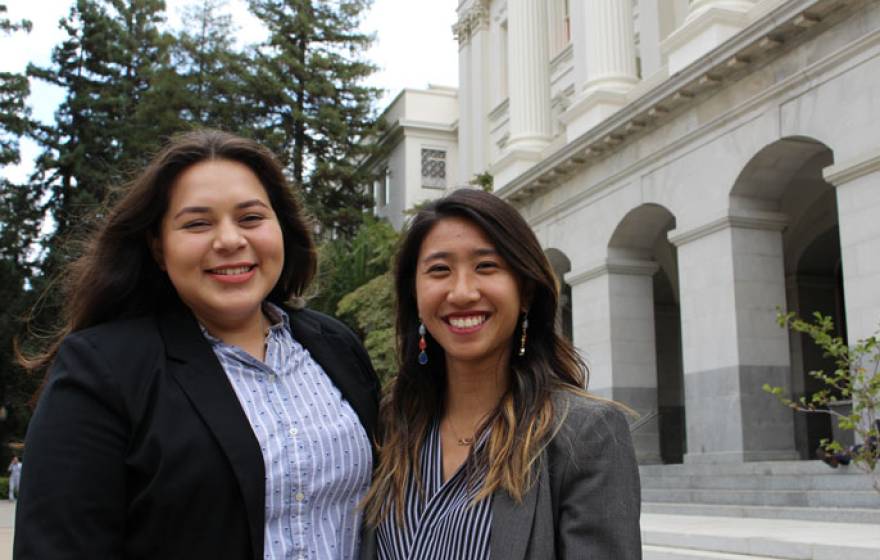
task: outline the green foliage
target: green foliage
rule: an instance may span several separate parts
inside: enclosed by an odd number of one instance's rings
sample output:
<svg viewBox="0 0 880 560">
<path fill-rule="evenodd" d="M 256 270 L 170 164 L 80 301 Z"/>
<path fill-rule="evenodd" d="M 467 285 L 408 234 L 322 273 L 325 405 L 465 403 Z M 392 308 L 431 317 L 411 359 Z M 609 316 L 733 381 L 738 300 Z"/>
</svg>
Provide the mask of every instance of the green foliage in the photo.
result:
<svg viewBox="0 0 880 560">
<path fill-rule="evenodd" d="M 4 476 L 5 477 L 0 477 L 0 499 L 4 499 L 8 497 L 9 487 L 9 478 Z"/>
<path fill-rule="evenodd" d="M 319 272 L 315 285 L 316 294 L 310 298 L 310 307 L 332 315 L 336 313 L 338 304 L 342 297 L 358 288 L 377 276 L 389 270 L 398 239 L 398 235 L 388 222 L 366 215 L 363 223 L 352 238 L 338 237 L 323 243 L 319 248 Z"/>
<path fill-rule="evenodd" d="M 397 372 L 397 361 L 395 348 L 394 317 L 394 300 L 393 279 L 390 271 L 378 276 L 344 296 L 340 301 L 337 308 L 337 316 L 354 327 L 363 338 L 365 346 L 383 385 Z"/>
<path fill-rule="evenodd" d="M 812 371 L 808 374 L 822 382 L 825 388 L 794 401 L 786 397 L 783 388 L 764 384 L 764 391 L 773 394 L 785 405 L 798 412 L 829 414 L 836 418 L 839 428 L 853 432 L 866 444 L 846 450 L 851 456 L 853 464 L 873 476 L 875 489 L 880 493 L 880 454 L 878 420 L 880 416 L 880 342 L 876 334 L 849 347 L 840 336 L 836 336 L 832 319 L 818 312 L 814 313 L 812 322 L 799 318 L 793 313 L 779 313 L 777 317 L 780 326 L 789 328 L 795 332 L 808 335 L 827 357 L 833 360 L 836 366 L 833 372 Z M 827 453 L 841 453 L 845 449 L 839 442 L 823 440 L 822 444 Z M 852 410 L 850 414 L 842 413 L 832 407 L 842 401 L 852 401 Z"/>
<path fill-rule="evenodd" d="M 492 192 L 494 188 L 494 178 L 489 171 L 485 171 L 481 173 L 476 175 L 470 180 L 469 184 L 474 186 L 478 186 L 486 192 Z"/>
</svg>

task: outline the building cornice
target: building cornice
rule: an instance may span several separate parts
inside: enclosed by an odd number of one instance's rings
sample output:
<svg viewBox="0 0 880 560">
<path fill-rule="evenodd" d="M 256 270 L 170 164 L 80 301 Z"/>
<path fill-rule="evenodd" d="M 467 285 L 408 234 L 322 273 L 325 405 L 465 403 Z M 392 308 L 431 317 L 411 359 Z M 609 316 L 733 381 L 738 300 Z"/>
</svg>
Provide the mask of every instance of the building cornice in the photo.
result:
<svg viewBox="0 0 880 560">
<path fill-rule="evenodd" d="M 739 209 L 731 209 L 729 214 L 685 231 L 671 230 L 666 234 L 668 239 L 676 248 L 719 231 L 731 228 L 739 228 L 778 231 L 783 231 L 789 222 L 788 217 L 782 213 Z"/>
<path fill-rule="evenodd" d="M 566 177 L 589 166 L 608 153 L 618 151 L 622 145 L 659 126 L 676 114 L 698 103 L 703 95 L 716 90 L 724 82 L 734 82 L 787 51 L 787 45 L 815 35 L 828 28 L 832 23 L 848 16 L 853 6 L 861 1 L 845 2 L 838 0 L 788 0 L 750 25 L 715 49 L 665 81 L 648 90 L 637 89 L 641 95 L 596 126 L 551 154 L 497 191 L 502 198 L 521 203 L 557 186 Z"/>
<path fill-rule="evenodd" d="M 636 275 L 643 276 L 652 276 L 659 270 L 659 266 L 657 262 L 648 260 L 626 259 L 616 258 L 606 260 L 600 264 L 580 271 L 573 271 L 565 274 L 564 278 L 566 283 L 572 286 L 584 283 L 595 278 L 610 274 Z"/>
<path fill-rule="evenodd" d="M 825 180 L 835 186 L 839 186 L 866 175 L 880 170 L 880 149 L 877 149 L 863 154 L 853 159 L 826 167 L 823 171 L 823 175 Z"/>
</svg>

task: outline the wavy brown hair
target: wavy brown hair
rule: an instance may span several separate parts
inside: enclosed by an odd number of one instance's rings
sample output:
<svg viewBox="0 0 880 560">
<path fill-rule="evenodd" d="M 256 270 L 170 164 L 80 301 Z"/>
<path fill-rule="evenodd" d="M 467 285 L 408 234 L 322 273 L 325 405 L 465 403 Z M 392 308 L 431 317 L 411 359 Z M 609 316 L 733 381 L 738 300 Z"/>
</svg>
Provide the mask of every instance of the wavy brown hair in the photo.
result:
<svg viewBox="0 0 880 560">
<path fill-rule="evenodd" d="M 524 356 L 517 356 L 518 344 L 510 344 L 509 388 L 479 431 L 491 430 L 487 444 L 476 457 L 477 465 L 486 467 L 486 475 L 476 499 L 482 499 L 501 487 L 518 503 L 533 482 L 535 463 L 559 424 L 559 411 L 554 410 L 552 395 L 559 390 L 585 391 L 587 368 L 569 342 L 557 333 L 555 326 L 559 297 L 558 281 L 535 235 L 516 209 L 496 196 L 479 190 L 460 189 L 425 206 L 414 217 L 403 239 L 397 256 L 395 272 L 396 306 L 396 329 L 400 369 L 382 403 L 381 414 L 383 436 L 379 446 L 379 464 L 365 502 L 366 520 L 375 526 L 395 507 L 400 524 L 408 480 L 412 476 L 418 483 L 420 450 L 433 421 L 442 415 L 446 390 L 446 368 L 444 350 L 426 333 L 428 364 L 418 365 L 418 317 L 416 288 L 416 267 L 423 239 L 439 221 L 449 218 L 462 218 L 476 225 L 483 231 L 512 270 L 523 293 L 530 294 L 528 347 Z M 520 322 L 513 335 L 517 341 L 522 327 Z"/>
<path fill-rule="evenodd" d="M 171 188 L 179 176 L 190 167 L 204 161 L 225 160 L 244 164 L 258 177 L 280 222 L 284 246 L 284 263 L 279 279 L 267 299 L 279 304 L 303 293 L 314 275 L 316 267 L 316 253 L 311 234 L 311 226 L 276 157 L 267 149 L 254 141 L 216 130 L 204 129 L 189 132 L 173 137 L 136 178 L 124 187 L 118 201 L 101 213 L 106 217 L 103 224 L 85 244 L 83 254 L 67 266 L 60 277 L 64 305 L 61 327 L 50 336 L 43 352 L 33 357 L 18 356 L 22 366 L 32 370 L 42 369 L 50 365 L 63 338 L 69 333 L 116 319 L 148 315 L 170 304 L 180 304 L 180 300 L 167 275 L 158 266 L 149 248 L 149 239 L 158 236 L 161 222 L 167 210 Z"/>
</svg>

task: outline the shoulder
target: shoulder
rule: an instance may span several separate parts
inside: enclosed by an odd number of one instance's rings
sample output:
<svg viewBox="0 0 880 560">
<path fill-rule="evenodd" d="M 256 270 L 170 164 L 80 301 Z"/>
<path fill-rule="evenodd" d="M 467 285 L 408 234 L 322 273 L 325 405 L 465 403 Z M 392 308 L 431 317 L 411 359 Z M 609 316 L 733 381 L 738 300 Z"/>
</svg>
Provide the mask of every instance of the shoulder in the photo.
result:
<svg viewBox="0 0 880 560">
<path fill-rule="evenodd" d="M 114 372 L 114 376 L 118 377 L 129 371 L 139 371 L 148 368 L 160 358 L 164 358 L 163 343 L 155 317 L 148 316 L 112 321 L 71 333 L 62 341 L 53 369 L 63 365 L 81 365 L 81 369 L 92 367 L 101 370 Z"/>
<path fill-rule="evenodd" d="M 614 445 L 631 446 L 628 419 L 622 408 L 614 402 L 585 394 L 568 391 L 559 391 L 554 394 L 554 410 L 557 420 L 556 434 L 551 442 L 550 451 L 565 451 L 574 455 L 593 452 Z"/>
<path fill-rule="evenodd" d="M 360 340 L 350 327 L 341 321 L 335 318 L 321 312 L 306 308 L 296 309 L 284 307 L 290 319 L 292 327 L 295 333 L 297 324 L 316 329 L 323 334 L 335 335 L 347 339 L 358 346 L 362 345 Z"/>
<path fill-rule="evenodd" d="M 143 351 L 155 351 L 155 345 L 161 345 L 161 339 L 156 319 L 153 315 L 135 318 L 123 319 L 108 322 L 71 333 L 62 341 L 62 348 L 66 346 L 80 346 L 84 345 L 109 354 L 119 354 L 130 360 Z"/>
</svg>

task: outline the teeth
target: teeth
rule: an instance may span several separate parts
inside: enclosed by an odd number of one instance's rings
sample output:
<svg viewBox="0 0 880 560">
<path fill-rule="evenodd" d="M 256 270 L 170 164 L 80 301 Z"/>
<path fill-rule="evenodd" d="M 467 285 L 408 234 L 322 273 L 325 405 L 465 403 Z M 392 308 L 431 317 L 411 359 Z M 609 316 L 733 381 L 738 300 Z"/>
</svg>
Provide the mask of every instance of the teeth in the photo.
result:
<svg viewBox="0 0 880 560">
<path fill-rule="evenodd" d="M 478 315 L 480 316 L 450 318 L 449 321 L 452 326 L 458 328 L 469 328 L 477 326 L 481 324 L 485 321 L 485 315 Z"/>
<path fill-rule="evenodd" d="M 249 266 L 241 266 L 241 267 L 214 269 L 213 268 L 212 273 L 220 275 L 232 275 L 243 274 L 249 271 L 251 267 Z"/>
</svg>

